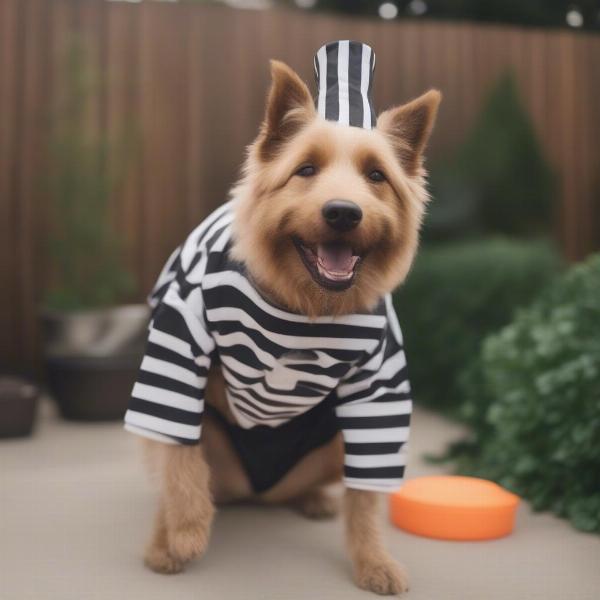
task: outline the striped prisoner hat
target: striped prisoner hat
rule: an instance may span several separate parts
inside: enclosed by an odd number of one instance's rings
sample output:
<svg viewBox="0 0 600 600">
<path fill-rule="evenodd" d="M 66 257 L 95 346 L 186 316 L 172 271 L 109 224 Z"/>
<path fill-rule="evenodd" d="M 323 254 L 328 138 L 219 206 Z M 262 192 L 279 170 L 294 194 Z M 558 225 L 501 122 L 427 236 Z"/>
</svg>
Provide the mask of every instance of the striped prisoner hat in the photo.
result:
<svg viewBox="0 0 600 600">
<path fill-rule="evenodd" d="M 314 65 L 318 91 L 317 104 L 318 114 L 328 120 L 335 121 L 341 124 L 370 129 L 376 126 L 376 118 L 372 100 L 372 86 L 375 63 L 375 56 L 370 46 L 360 42 L 343 40 L 326 44 L 319 49 L 314 59 Z"/>
</svg>

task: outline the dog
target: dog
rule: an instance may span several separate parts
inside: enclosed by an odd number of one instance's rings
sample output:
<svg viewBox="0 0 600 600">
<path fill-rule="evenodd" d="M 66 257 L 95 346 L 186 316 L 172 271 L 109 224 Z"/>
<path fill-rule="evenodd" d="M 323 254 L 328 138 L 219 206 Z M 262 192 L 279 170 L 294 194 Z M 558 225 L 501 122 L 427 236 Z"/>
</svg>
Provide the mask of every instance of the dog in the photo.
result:
<svg viewBox="0 0 600 600">
<path fill-rule="evenodd" d="M 126 419 L 126 428 L 144 435 L 148 456 L 160 482 L 160 499 L 153 532 L 143 560 L 154 572 L 175 573 L 206 551 L 216 504 L 240 501 L 290 504 L 311 518 L 327 518 L 337 513 L 337 502 L 324 487 L 345 478 L 344 510 L 347 545 L 357 586 L 381 594 L 399 594 L 408 588 L 407 574 L 384 549 L 377 521 L 377 491 L 386 491 L 403 471 L 405 438 L 374 442 L 366 436 L 365 421 L 405 436 L 410 414 L 410 392 L 401 363 L 386 362 L 389 355 L 403 361 L 402 340 L 388 295 L 406 278 L 418 246 L 419 231 L 427 203 L 423 154 L 435 120 L 441 96 L 435 89 L 410 102 L 379 114 L 375 127 L 344 127 L 320 115 L 306 84 L 285 63 L 271 61 L 272 80 L 261 130 L 248 150 L 240 181 L 232 188 L 231 201 L 212 214 L 169 259 L 150 299 L 154 309 L 147 350 Z M 366 381 L 377 403 L 362 403 Z"/>
</svg>

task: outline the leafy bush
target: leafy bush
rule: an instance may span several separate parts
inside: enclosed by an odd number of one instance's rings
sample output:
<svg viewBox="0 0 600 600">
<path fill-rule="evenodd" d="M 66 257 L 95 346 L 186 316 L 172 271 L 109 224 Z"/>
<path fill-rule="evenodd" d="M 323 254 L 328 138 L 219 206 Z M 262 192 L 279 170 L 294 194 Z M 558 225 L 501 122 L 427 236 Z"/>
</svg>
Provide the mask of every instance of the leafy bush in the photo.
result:
<svg viewBox="0 0 600 600">
<path fill-rule="evenodd" d="M 529 115 L 521 101 L 516 80 L 509 71 L 501 77 L 488 96 L 481 111 L 464 143 L 450 162 L 434 165 L 431 171 L 431 188 L 434 199 L 424 233 L 426 238 L 442 239 L 472 231 L 483 233 L 515 235 L 527 235 L 548 231 L 552 220 L 556 183 L 551 167 L 546 160 Z"/>
<path fill-rule="evenodd" d="M 503 238 L 479 241 L 457 242 L 433 245 L 422 249 L 406 282 L 395 295 L 395 303 L 403 329 L 412 384 L 416 401 L 446 411 L 455 411 L 462 399 L 457 383 L 458 374 L 478 354 L 481 341 L 489 333 L 508 323 L 516 307 L 528 304 L 537 294 L 558 272 L 560 261 L 553 247 L 542 241 L 510 241 Z"/>
<path fill-rule="evenodd" d="M 528 309 L 520 311 L 513 323 L 485 340 L 481 356 L 463 380 L 462 387 L 466 399 L 462 410 L 475 429 L 474 439 L 453 448 L 450 456 L 458 458 L 460 471 L 493 479 L 529 500 L 535 509 L 549 509 L 570 519 L 576 528 L 600 533 L 600 254 L 572 268 Z"/>
<path fill-rule="evenodd" d="M 48 184 L 52 202 L 52 225 L 46 244 L 52 267 L 54 280 L 45 296 L 44 303 L 47 308 L 58 310 L 72 310 L 102 307 L 124 301 L 133 289 L 133 277 L 123 266 L 120 242 L 111 222 L 109 207 L 109 200 L 117 182 L 124 175 L 112 166 L 118 164 L 122 171 L 128 163 L 123 153 L 125 148 L 91 132 L 86 126 L 92 100 L 99 90 L 81 47 L 75 43 L 68 51 L 65 74 L 65 97 L 54 119 L 50 149 L 51 158 Z"/>
</svg>

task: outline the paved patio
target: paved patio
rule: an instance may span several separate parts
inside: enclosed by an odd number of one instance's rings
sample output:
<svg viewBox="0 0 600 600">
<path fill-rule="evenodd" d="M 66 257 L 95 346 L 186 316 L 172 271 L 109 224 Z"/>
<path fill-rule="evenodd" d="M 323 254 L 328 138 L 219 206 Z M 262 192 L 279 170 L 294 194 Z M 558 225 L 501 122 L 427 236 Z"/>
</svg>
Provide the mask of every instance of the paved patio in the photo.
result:
<svg viewBox="0 0 600 600">
<path fill-rule="evenodd" d="M 204 600 L 254 599 L 269 600 L 365 599 L 375 597 L 352 586 L 348 561 L 344 555 L 341 522 L 310 522 L 283 508 L 237 507 L 219 511 L 212 542 L 206 557 L 178 576 L 159 576 L 144 569 L 139 555 L 147 536 L 154 506 L 153 492 L 141 468 L 133 436 L 123 432 L 119 424 L 77 424 L 62 422 L 47 403 L 33 439 L 0 442 L 0 600 Z M 565 522 L 548 515 L 533 515 L 527 506 L 521 506 L 515 534 L 499 541 L 471 543 L 442 542 L 412 536 L 391 527 L 382 511 L 387 541 L 394 555 L 405 563 L 411 574 L 412 587 L 407 600 L 595 600 L 600 597 L 600 537 L 578 533 Z M 420 410 L 415 413 L 409 477 L 439 471 L 419 458 L 426 451 L 436 451 L 461 431 L 435 415 Z"/>
</svg>

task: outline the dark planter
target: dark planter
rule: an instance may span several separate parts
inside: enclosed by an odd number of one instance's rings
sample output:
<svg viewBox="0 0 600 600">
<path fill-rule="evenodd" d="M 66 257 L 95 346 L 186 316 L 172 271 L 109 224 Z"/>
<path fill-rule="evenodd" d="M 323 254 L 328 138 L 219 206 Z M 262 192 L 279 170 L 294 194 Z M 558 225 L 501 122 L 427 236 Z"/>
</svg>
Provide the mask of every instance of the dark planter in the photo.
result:
<svg viewBox="0 0 600 600">
<path fill-rule="evenodd" d="M 42 315 L 47 378 L 49 390 L 57 404 L 63 417 L 72 420 L 101 421 L 118 420 L 123 418 L 141 359 L 145 342 L 149 313 L 146 305 L 126 305 L 105 309 L 69 312 L 45 311 Z"/>
<path fill-rule="evenodd" d="M 48 358 L 46 364 L 48 385 L 63 417 L 70 420 L 103 421 L 118 420 L 123 419 L 140 362 L 140 356 L 94 357 L 76 357 Z"/>
<path fill-rule="evenodd" d="M 36 387 L 22 380 L 12 377 L 0 377 L 0 438 L 5 438 L 29 436 L 33 429 L 37 412 L 39 393 Z"/>
</svg>

